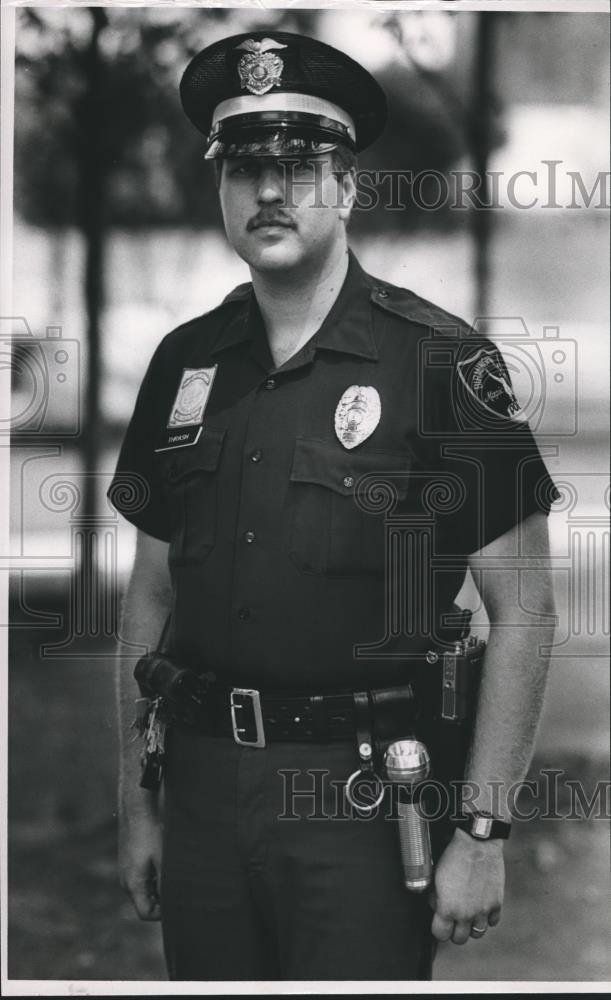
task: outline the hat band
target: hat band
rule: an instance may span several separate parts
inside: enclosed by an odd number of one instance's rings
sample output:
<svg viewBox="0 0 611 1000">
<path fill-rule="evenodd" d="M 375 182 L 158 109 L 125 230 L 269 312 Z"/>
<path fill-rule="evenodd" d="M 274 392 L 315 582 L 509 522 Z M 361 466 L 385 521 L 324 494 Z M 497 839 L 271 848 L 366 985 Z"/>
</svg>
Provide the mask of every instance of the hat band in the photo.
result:
<svg viewBox="0 0 611 1000">
<path fill-rule="evenodd" d="M 268 130 L 276 128 L 286 128 L 296 131 L 318 132 L 335 137 L 336 142 L 338 138 L 354 149 L 354 144 L 346 126 L 334 120 L 315 115 L 310 115 L 294 112 L 259 112 L 249 114 L 237 115 L 222 119 L 208 136 L 208 144 L 212 143 L 222 135 L 230 133 L 234 135 L 243 131 Z"/>
<path fill-rule="evenodd" d="M 243 115 L 253 115 L 267 112 L 274 113 L 280 118 L 286 113 L 314 116 L 331 120 L 343 126 L 342 132 L 347 133 L 354 143 L 356 139 L 355 123 L 350 115 L 337 105 L 332 102 L 309 95 L 289 92 L 276 92 L 260 96 L 246 95 L 228 99 L 219 103 L 214 112 L 211 129 L 213 135 L 225 119 Z"/>
</svg>

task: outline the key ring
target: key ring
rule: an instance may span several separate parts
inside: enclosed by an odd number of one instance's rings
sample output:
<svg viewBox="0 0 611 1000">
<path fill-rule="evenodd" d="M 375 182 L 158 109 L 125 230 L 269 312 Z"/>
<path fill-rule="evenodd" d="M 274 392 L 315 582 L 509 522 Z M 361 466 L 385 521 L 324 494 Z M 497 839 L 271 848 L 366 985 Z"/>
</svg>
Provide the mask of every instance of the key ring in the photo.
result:
<svg viewBox="0 0 611 1000">
<path fill-rule="evenodd" d="M 348 802 L 356 811 L 366 816 L 372 814 L 380 805 L 384 796 L 385 787 L 383 782 L 379 775 L 372 769 L 368 770 L 359 769 L 350 775 L 346 783 L 345 790 L 345 795 Z M 362 777 L 367 778 L 370 783 L 373 782 L 377 785 L 378 789 L 375 799 L 370 805 L 359 805 L 354 797 L 353 790 L 357 780 Z"/>
</svg>

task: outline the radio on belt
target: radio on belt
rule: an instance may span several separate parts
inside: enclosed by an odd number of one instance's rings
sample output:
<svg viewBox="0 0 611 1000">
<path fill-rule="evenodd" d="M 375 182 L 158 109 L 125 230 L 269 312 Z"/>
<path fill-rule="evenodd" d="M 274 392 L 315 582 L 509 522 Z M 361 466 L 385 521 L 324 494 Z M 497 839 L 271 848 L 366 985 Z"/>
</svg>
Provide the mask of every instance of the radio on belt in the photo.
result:
<svg viewBox="0 0 611 1000">
<path fill-rule="evenodd" d="M 444 652 L 442 674 L 442 697 L 441 716 L 443 720 L 460 724 L 473 714 L 480 675 L 482 660 L 487 644 L 475 636 L 470 636 L 456 643 L 453 650 Z"/>
</svg>

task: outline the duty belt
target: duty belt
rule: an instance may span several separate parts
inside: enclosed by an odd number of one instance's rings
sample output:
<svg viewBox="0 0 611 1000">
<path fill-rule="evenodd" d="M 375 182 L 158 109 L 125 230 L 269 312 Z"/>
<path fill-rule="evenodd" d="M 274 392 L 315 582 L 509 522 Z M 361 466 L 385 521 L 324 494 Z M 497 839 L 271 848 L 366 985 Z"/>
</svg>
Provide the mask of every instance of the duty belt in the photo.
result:
<svg viewBox="0 0 611 1000">
<path fill-rule="evenodd" d="M 270 742 L 327 742 L 353 739 L 357 733 L 357 714 L 354 692 L 330 694 L 267 693 L 248 688 L 212 688 L 205 697 L 200 712 L 176 710 L 178 721 L 197 727 L 210 736 L 232 737 L 238 744 L 251 747 L 263 747 Z M 373 704 L 399 710 L 404 721 L 409 722 L 419 715 L 421 704 L 410 683 L 398 687 L 373 690 L 366 692 Z"/>
</svg>

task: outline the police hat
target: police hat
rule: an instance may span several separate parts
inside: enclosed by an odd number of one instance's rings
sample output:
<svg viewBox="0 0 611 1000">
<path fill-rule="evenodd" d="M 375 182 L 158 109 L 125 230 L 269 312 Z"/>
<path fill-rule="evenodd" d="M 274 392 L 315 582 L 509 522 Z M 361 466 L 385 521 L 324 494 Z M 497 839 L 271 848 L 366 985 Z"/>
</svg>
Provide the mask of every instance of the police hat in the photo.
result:
<svg viewBox="0 0 611 1000">
<path fill-rule="evenodd" d="M 197 54 L 187 66 L 180 85 L 182 103 L 187 116 L 206 138 L 206 158 L 303 155 L 331 151 L 341 142 L 357 152 L 369 145 L 382 133 L 386 119 L 386 98 L 380 86 L 364 68 L 341 51 L 312 38 L 287 32 L 261 31 L 236 35 L 214 43 Z"/>
</svg>

